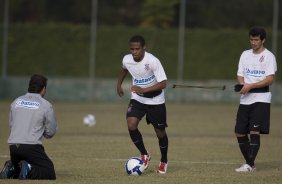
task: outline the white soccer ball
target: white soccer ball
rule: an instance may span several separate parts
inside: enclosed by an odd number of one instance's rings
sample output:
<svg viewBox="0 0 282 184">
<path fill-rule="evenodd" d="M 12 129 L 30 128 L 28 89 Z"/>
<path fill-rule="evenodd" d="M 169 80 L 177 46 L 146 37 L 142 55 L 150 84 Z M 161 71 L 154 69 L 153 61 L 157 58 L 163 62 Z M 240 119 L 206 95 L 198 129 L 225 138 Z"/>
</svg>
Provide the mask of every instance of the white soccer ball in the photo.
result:
<svg viewBox="0 0 282 184">
<path fill-rule="evenodd" d="M 96 123 L 96 119 L 94 115 L 90 114 L 86 115 L 83 119 L 83 121 L 84 125 L 89 126 L 94 126 Z"/>
<path fill-rule="evenodd" d="M 126 161 L 125 168 L 127 174 L 131 176 L 138 176 L 142 174 L 144 172 L 145 168 L 144 162 L 139 158 L 137 157 L 133 157 L 131 158 Z"/>
</svg>

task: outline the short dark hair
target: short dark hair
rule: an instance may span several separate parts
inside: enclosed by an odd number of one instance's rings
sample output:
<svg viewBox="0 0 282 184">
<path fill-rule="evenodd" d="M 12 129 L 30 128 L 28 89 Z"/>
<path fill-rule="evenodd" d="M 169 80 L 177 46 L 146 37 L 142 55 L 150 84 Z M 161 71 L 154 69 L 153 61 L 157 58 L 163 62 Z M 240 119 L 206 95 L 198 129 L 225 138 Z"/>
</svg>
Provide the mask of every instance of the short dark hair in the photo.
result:
<svg viewBox="0 0 282 184">
<path fill-rule="evenodd" d="M 249 32 L 249 36 L 254 36 L 252 37 L 256 36 L 260 36 L 261 41 L 262 40 L 266 39 L 266 33 L 265 29 L 261 27 L 255 26 L 256 27 L 252 27 Z"/>
<path fill-rule="evenodd" d="M 31 93 L 39 93 L 41 92 L 43 88 L 47 86 L 47 81 L 48 79 L 42 75 L 36 74 L 35 74 L 31 76 L 29 83 L 28 92 Z"/>
<path fill-rule="evenodd" d="M 143 48 L 145 45 L 145 40 L 143 36 L 139 35 L 135 35 L 131 37 L 129 41 L 130 43 L 135 42 L 136 42 L 140 43 Z"/>
</svg>

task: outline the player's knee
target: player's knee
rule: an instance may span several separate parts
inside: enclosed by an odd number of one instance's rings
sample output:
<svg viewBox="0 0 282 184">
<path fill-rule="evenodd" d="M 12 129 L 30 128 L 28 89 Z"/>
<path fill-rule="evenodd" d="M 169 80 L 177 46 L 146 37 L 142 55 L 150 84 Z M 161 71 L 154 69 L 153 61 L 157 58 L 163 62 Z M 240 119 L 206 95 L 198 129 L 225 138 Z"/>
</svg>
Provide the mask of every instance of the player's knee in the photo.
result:
<svg viewBox="0 0 282 184">
<path fill-rule="evenodd" d="M 129 131 L 133 131 L 137 129 L 137 126 L 133 124 L 128 124 L 128 129 Z"/>
<path fill-rule="evenodd" d="M 251 132 L 250 130 L 250 135 L 255 134 L 260 134 L 260 132 L 256 130 L 252 130 Z"/>
<path fill-rule="evenodd" d="M 235 132 L 236 137 L 243 137 L 247 136 L 247 134 L 237 133 Z"/>
<path fill-rule="evenodd" d="M 247 135 L 243 135 L 245 136 L 238 136 L 240 137 L 237 136 L 238 143 L 240 144 L 244 144 L 249 142 L 249 139 Z"/>
<path fill-rule="evenodd" d="M 138 125 L 138 120 L 135 118 L 128 118 L 127 121 L 128 130 L 132 131 L 137 129 Z"/>
<path fill-rule="evenodd" d="M 166 133 L 166 131 L 164 130 L 156 129 L 156 134 L 159 139 L 161 139 L 167 136 Z"/>
<path fill-rule="evenodd" d="M 251 134 L 250 136 L 250 140 L 252 144 L 257 145 L 261 144 L 260 143 L 260 135 L 258 134 Z"/>
</svg>

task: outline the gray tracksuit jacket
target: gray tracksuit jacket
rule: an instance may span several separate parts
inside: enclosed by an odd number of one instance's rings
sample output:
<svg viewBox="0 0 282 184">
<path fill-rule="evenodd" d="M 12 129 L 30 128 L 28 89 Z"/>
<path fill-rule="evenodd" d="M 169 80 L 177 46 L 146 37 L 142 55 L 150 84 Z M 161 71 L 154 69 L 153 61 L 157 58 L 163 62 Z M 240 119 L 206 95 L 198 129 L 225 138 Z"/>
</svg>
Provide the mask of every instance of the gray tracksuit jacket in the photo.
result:
<svg viewBox="0 0 282 184">
<path fill-rule="evenodd" d="M 57 130 L 57 124 L 54 111 L 51 104 L 46 100 L 39 94 L 35 93 L 26 93 L 26 94 L 17 98 L 11 105 L 9 117 L 10 135 L 8 139 L 8 144 L 42 144 L 42 140 L 43 136 L 46 138 L 50 138 L 54 136 Z"/>
</svg>

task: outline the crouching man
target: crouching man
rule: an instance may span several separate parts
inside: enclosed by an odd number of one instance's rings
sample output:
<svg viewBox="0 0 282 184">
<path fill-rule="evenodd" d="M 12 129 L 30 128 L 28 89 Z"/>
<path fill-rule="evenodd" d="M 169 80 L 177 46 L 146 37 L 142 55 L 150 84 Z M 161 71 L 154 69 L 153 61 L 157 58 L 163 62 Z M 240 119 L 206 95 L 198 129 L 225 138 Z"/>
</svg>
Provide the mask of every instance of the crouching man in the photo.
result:
<svg viewBox="0 0 282 184">
<path fill-rule="evenodd" d="M 10 152 L 10 160 L 6 161 L 0 175 L 1 179 L 13 178 L 16 179 L 48 179 L 52 180 L 56 179 L 56 176 L 53 163 L 47 155 L 42 144 L 42 138 L 44 137 L 48 139 L 53 137 L 55 135 L 57 128 L 57 124 L 54 111 L 51 104 L 43 98 L 46 92 L 47 80 L 44 76 L 35 74 L 31 77 L 29 82 L 28 93 L 17 98 L 11 105 L 9 117 L 10 137 L 9 135 L 8 141 Z"/>
</svg>

